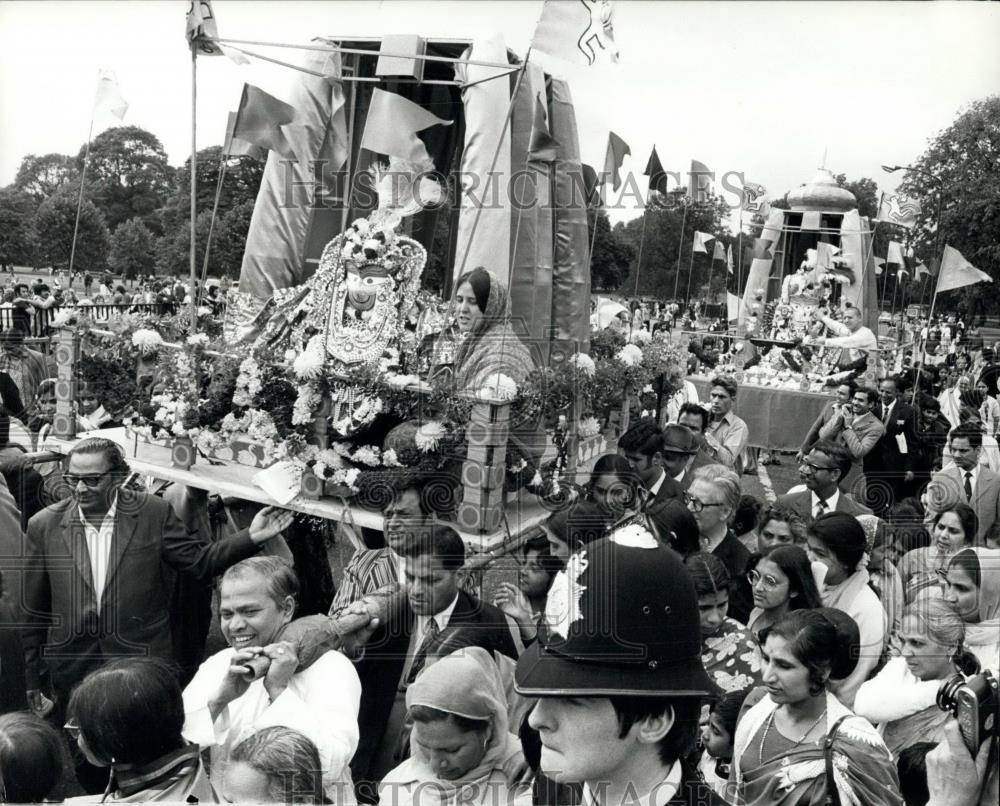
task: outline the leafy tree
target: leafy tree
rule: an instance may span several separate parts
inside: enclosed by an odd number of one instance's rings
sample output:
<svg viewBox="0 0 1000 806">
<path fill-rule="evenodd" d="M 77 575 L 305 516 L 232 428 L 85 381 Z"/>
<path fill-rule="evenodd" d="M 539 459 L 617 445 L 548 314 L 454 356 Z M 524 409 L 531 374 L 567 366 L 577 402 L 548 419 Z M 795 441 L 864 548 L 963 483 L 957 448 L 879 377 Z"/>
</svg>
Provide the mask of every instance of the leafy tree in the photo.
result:
<svg viewBox="0 0 1000 806">
<path fill-rule="evenodd" d="M 227 275 L 233 278 L 239 277 L 251 218 L 255 204 L 254 200 L 247 200 L 233 207 L 217 222 L 211 248 L 210 263 L 210 274 L 217 276 Z"/>
<path fill-rule="evenodd" d="M 940 248 L 947 244 L 957 249 L 974 265 L 1000 281 L 1000 188 L 997 167 L 1000 162 L 1000 96 L 991 96 L 972 103 L 952 124 L 930 140 L 926 150 L 913 165 L 931 176 L 915 171 L 907 172 L 899 190 L 921 201 L 922 213 L 913 234 L 916 254 L 926 260 L 940 257 L 937 227 L 940 226 Z M 982 286 L 972 286 L 961 291 L 951 292 L 939 302 L 943 309 L 965 307 L 970 313 L 990 307 L 995 311 L 999 305 L 995 294 L 982 294 Z M 941 221 L 937 221 L 939 201 L 941 208 Z"/>
<path fill-rule="evenodd" d="M 108 129 L 92 141 L 87 172 L 88 196 L 103 214 L 108 225 L 113 229 L 125 221 L 138 217 L 154 232 L 161 228 L 155 213 L 165 202 L 170 190 L 173 170 L 169 167 L 163 145 L 154 134 L 136 126 L 123 126 Z M 77 158 L 77 164 L 82 168 L 86 146 L 82 146 Z"/>
<path fill-rule="evenodd" d="M 216 221 L 209 256 L 208 275 L 217 277 L 227 274 L 231 277 L 239 277 L 245 244 L 254 202 L 245 202 L 232 209 Z M 190 268 L 190 225 L 186 221 L 172 233 L 157 240 L 156 255 L 156 270 L 159 275 L 187 276 Z M 211 209 L 198 213 L 196 221 L 196 264 L 199 277 L 203 269 L 205 249 L 211 224 Z"/>
<path fill-rule="evenodd" d="M 77 206 L 76 201 L 67 194 L 58 194 L 42 203 L 37 214 L 35 227 L 42 258 L 49 264 L 59 269 L 68 268 L 72 245 Z M 74 270 L 103 271 L 106 267 L 110 241 L 109 233 L 102 214 L 91 201 L 84 199 L 81 211 L 74 263 Z"/>
<path fill-rule="evenodd" d="M 685 215 L 682 205 L 683 197 L 674 192 L 659 200 L 660 204 L 647 209 L 644 235 L 642 217 L 630 220 L 622 227 L 622 236 L 635 250 L 636 254 L 627 277 L 620 287 L 620 292 L 631 294 L 636 286 L 635 278 L 638 260 L 640 239 L 642 243 L 642 264 L 639 270 L 638 293 L 672 300 L 676 286 L 678 298 L 684 298 L 687 290 L 689 270 L 692 264 L 693 235 L 696 229 L 721 238 L 726 231 L 724 222 L 730 211 L 723 197 L 716 197 L 707 203 L 689 206 Z M 711 255 L 695 253 L 693 263 L 693 274 L 690 285 L 692 298 L 707 278 Z M 680 272 L 678 277 L 678 248 L 680 244 Z M 681 228 L 683 220 L 683 243 L 681 243 Z"/>
<path fill-rule="evenodd" d="M 236 157 L 226 159 L 226 169 L 220 193 L 218 212 L 219 220 L 232 209 L 247 202 L 255 202 L 263 175 L 264 163 L 248 157 Z M 174 172 L 170 194 L 159 213 L 160 223 L 163 233 L 173 233 L 181 223 L 189 221 L 190 209 L 190 156 L 181 167 Z M 212 210 L 221 167 L 221 146 L 213 146 L 199 151 L 197 155 L 197 172 L 196 205 L 199 213 Z"/>
<path fill-rule="evenodd" d="M 0 191 L 0 270 L 4 270 L 14 265 L 27 265 L 33 263 L 35 247 L 33 225 L 35 210 L 35 202 L 27 193 L 9 188 Z"/>
<path fill-rule="evenodd" d="M 112 269 L 128 278 L 133 278 L 140 274 L 144 275 L 152 272 L 155 260 L 155 240 L 153 235 L 140 218 L 135 218 L 119 225 L 112 236 L 109 264 Z"/>
<path fill-rule="evenodd" d="M 32 196 L 39 202 L 52 196 L 59 188 L 76 179 L 79 173 L 76 161 L 69 155 L 51 153 L 43 155 L 29 154 L 23 157 L 14 181 L 14 187 Z"/>
<path fill-rule="evenodd" d="M 593 255 L 591 261 L 591 287 L 596 290 L 607 289 L 617 289 L 628 274 L 632 262 L 635 258 L 635 248 L 622 236 L 622 228 L 618 227 L 612 228 L 607 213 L 602 209 L 592 208 L 588 213 L 589 234 L 593 242 Z"/>
</svg>

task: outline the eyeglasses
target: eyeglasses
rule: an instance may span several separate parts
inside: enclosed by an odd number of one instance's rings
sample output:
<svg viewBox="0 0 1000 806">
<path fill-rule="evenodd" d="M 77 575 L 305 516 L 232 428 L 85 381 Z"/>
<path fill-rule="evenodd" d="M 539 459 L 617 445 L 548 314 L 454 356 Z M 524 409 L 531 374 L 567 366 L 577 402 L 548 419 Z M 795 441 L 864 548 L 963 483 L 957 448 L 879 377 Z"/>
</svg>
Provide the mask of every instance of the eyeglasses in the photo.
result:
<svg viewBox="0 0 1000 806">
<path fill-rule="evenodd" d="M 765 590 L 772 591 L 779 587 L 780 583 L 777 579 L 770 575 L 761 575 L 758 571 L 754 570 L 747 573 L 746 577 L 752 588 L 756 587 L 762 580 Z"/>
<path fill-rule="evenodd" d="M 691 511 L 695 513 L 699 513 L 707 507 L 714 507 L 723 506 L 723 504 L 718 502 L 714 503 L 704 502 L 699 499 L 689 495 L 690 494 L 684 494 L 684 502 Z"/>
<path fill-rule="evenodd" d="M 66 730 L 70 737 L 75 743 L 78 739 L 81 731 L 80 726 L 71 722 L 67 722 L 63 727 Z"/>
<path fill-rule="evenodd" d="M 92 475 L 83 475 L 64 473 L 62 477 L 67 484 L 75 487 L 81 482 L 88 488 L 97 488 L 108 474 Z"/>
<path fill-rule="evenodd" d="M 805 469 L 812 473 L 823 471 L 832 471 L 836 468 L 832 466 L 827 466 L 817 465 L 805 459 L 800 461 L 799 466 L 800 470 Z"/>
</svg>

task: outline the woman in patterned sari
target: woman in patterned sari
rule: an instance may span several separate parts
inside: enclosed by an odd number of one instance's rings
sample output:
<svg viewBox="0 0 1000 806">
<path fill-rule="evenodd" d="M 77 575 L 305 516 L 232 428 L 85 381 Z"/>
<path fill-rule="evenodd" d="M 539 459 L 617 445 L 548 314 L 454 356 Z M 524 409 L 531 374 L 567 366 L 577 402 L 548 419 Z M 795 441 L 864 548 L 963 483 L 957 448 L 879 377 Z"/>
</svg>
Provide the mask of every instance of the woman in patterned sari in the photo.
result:
<svg viewBox="0 0 1000 806">
<path fill-rule="evenodd" d="M 768 694 L 744 714 L 737 727 L 732 772 L 739 803 L 748 806 L 822 806 L 828 801 L 824 743 L 832 733 L 833 781 L 842 804 L 863 804 L 867 806 L 902 806 L 895 764 L 880 735 L 866 720 L 856 716 L 827 690 L 831 677 L 847 677 L 857 661 L 850 657 L 850 643 L 838 619 L 831 618 L 829 610 L 801 610 L 793 612 L 765 632 L 762 649 L 763 681 Z"/>
</svg>

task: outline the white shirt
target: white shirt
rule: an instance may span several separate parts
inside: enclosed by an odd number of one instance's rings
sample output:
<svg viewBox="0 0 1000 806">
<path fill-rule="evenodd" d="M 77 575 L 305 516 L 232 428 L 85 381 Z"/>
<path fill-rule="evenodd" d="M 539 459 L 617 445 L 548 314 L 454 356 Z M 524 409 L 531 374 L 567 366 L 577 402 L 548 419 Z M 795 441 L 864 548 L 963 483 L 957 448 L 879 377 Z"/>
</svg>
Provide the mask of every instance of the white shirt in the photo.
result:
<svg viewBox="0 0 1000 806">
<path fill-rule="evenodd" d="M 213 778 L 218 770 L 219 780 L 233 749 L 245 738 L 266 727 L 281 726 L 300 731 L 317 746 L 322 767 L 324 787 L 335 803 L 344 803 L 343 792 L 336 792 L 342 785 L 349 795 L 353 795 L 349 764 L 359 742 L 358 716 L 362 686 L 353 665 L 341 652 L 327 651 L 308 668 L 294 674 L 283 692 L 271 703 L 262 677 L 252 682 L 245 693 L 228 704 L 213 723 L 209 706 L 229 668 L 234 650 L 228 647 L 205 660 L 183 693 L 185 713 L 184 738 L 210 748 Z"/>
<path fill-rule="evenodd" d="M 91 569 L 92 581 L 98 605 L 101 601 L 106 582 L 114 530 L 117 502 L 117 493 L 99 528 L 88 521 L 81 509 L 79 515 L 84 527 L 84 534 L 87 546 Z"/>
<path fill-rule="evenodd" d="M 823 514 L 830 512 L 836 511 L 836 507 L 839 501 L 840 491 L 838 488 L 829 498 L 825 499 L 825 504 L 826 508 Z M 815 516 L 820 499 L 814 491 L 811 491 L 811 514 Z"/>
<path fill-rule="evenodd" d="M 414 648 L 419 649 L 422 644 L 429 622 L 433 619 L 437 624 L 439 632 L 443 632 L 447 627 L 458 600 L 458 593 L 449 606 L 439 613 L 432 616 L 420 615 L 416 616 L 416 623 L 414 633 Z"/>
<path fill-rule="evenodd" d="M 660 474 L 657 479 L 648 489 L 650 498 L 656 497 L 666 477 L 666 472 L 661 469 Z"/>
</svg>

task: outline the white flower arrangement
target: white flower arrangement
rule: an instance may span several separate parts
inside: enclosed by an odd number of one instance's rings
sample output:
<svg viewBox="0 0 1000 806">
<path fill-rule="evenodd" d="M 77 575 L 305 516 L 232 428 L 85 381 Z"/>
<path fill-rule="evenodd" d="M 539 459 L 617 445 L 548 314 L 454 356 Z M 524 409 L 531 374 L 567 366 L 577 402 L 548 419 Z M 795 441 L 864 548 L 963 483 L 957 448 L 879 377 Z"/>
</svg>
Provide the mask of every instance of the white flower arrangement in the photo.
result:
<svg viewBox="0 0 1000 806">
<path fill-rule="evenodd" d="M 365 397 L 360 404 L 350 413 L 336 421 L 333 426 L 338 433 L 345 435 L 352 433 L 373 422 L 375 418 L 383 409 L 383 403 L 381 399 L 374 397 Z"/>
<path fill-rule="evenodd" d="M 242 407 L 248 407 L 252 405 L 253 399 L 260 391 L 262 387 L 262 382 L 260 376 L 260 368 L 256 360 L 251 355 L 241 363 L 236 380 L 236 386 L 233 397 L 233 404 Z"/>
<path fill-rule="evenodd" d="M 616 358 L 623 364 L 629 367 L 636 367 L 641 363 L 643 355 L 641 350 L 636 344 L 625 344 L 616 354 Z"/>
<path fill-rule="evenodd" d="M 361 236 L 367 236 L 371 230 L 370 222 L 365 218 L 359 218 L 352 222 L 351 227 Z"/>
<path fill-rule="evenodd" d="M 633 332 L 630 338 L 631 342 L 638 345 L 642 345 L 648 343 L 652 340 L 652 335 L 646 330 L 641 328 L 634 331 Z"/>
<path fill-rule="evenodd" d="M 149 354 L 157 351 L 164 343 L 162 337 L 157 331 L 146 328 L 140 328 L 133 332 L 132 337 L 132 344 L 139 349 L 142 354 Z"/>
<path fill-rule="evenodd" d="M 300 380 L 314 380 L 322 374 L 325 358 L 324 354 L 323 335 L 317 334 L 310 339 L 305 349 L 294 359 L 292 367 L 295 374 Z"/>
<path fill-rule="evenodd" d="M 291 421 L 293 425 L 306 425 L 313 421 L 315 411 L 320 402 L 321 395 L 312 383 L 307 382 L 299 386 L 296 400 L 293 406 Z"/>
<path fill-rule="evenodd" d="M 77 310 L 71 307 L 67 307 L 59 310 L 56 315 L 52 319 L 50 323 L 53 328 L 65 327 L 76 323 L 77 319 Z"/>
<path fill-rule="evenodd" d="M 508 401 L 512 400 L 517 396 L 518 388 L 514 380 L 507 376 L 501 373 L 495 373 L 487 378 L 486 382 L 478 393 L 478 398 L 486 400 L 495 400 Z"/>
<path fill-rule="evenodd" d="M 356 449 L 351 456 L 352 461 L 371 467 L 376 467 L 381 464 L 380 449 L 374 446 L 361 446 Z"/>
<path fill-rule="evenodd" d="M 569 363 L 576 367 L 577 370 L 588 377 L 593 377 L 596 371 L 596 365 L 594 361 L 589 355 L 582 353 L 577 353 L 569 358 Z"/>
<path fill-rule="evenodd" d="M 595 436 L 601 433 L 601 427 L 599 421 L 593 417 L 587 417 L 580 420 L 578 426 L 578 435 L 583 438 L 587 438 Z"/>
<path fill-rule="evenodd" d="M 399 460 L 395 450 L 393 449 L 388 449 L 382 452 L 382 465 L 385 467 L 401 467 L 404 465 Z"/>
<path fill-rule="evenodd" d="M 186 344 L 192 347 L 205 347 L 209 342 L 209 338 L 207 334 L 203 333 L 198 333 L 187 336 Z"/>
<path fill-rule="evenodd" d="M 402 389 L 412 385 L 419 384 L 420 380 L 419 376 L 410 374 L 405 375 L 391 372 L 384 376 L 385 383 L 392 389 Z"/>
<path fill-rule="evenodd" d="M 197 309 L 197 316 L 200 317 L 212 316 L 213 314 L 212 309 L 206 306 L 199 306 Z"/>
<path fill-rule="evenodd" d="M 446 430 L 443 424 L 438 421 L 429 421 L 420 426 L 414 437 L 414 441 L 417 447 L 421 452 L 426 453 L 431 452 L 437 449 L 441 439 L 446 435 Z"/>
</svg>

